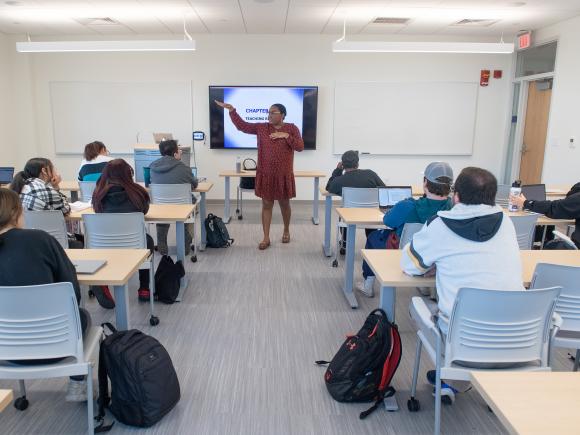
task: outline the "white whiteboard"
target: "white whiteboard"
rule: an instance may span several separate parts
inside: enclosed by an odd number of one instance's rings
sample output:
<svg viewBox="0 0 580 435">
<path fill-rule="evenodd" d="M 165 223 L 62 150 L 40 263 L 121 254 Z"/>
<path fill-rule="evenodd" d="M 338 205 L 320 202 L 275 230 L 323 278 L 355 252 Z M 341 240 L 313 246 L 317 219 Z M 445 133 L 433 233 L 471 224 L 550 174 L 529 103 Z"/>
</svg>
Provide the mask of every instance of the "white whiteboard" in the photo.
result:
<svg viewBox="0 0 580 435">
<path fill-rule="evenodd" d="M 50 93 L 55 151 L 60 154 L 82 154 L 85 145 L 95 140 L 103 141 L 111 153 L 132 154 L 134 143 L 153 143 L 152 132 L 171 133 L 185 145 L 189 142 L 193 130 L 191 81 L 185 82 L 154 82 L 132 83 L 98 82 L 50 82 Z"/>
<path fill-rule="evenodd" d="M 372 154 L 393 155 L 471 155 L 473 151 L 479 83 L 468 82 L 368 83 L 337 83 L 335 89 L 334 124 L 334 153 L 339 154 L 351 149 Z"/>
</svg>

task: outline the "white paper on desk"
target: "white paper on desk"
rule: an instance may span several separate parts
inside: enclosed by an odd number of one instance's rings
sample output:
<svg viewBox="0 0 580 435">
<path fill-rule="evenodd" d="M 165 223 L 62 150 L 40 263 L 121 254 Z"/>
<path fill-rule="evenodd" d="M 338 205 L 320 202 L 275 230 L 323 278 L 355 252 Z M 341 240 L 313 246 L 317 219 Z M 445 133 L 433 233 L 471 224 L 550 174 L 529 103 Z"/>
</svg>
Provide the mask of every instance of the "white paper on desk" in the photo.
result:
<svg viewBox="0 0 580 435">
<path fill-rule="evenodd" d="M 91 207 L 91 203 L 90 202 L 86 202 L 76 201 L 77 202 L 70 203 L 72 213 L 73 212 L 78 212 L 87 209 Z"/>
</svg>

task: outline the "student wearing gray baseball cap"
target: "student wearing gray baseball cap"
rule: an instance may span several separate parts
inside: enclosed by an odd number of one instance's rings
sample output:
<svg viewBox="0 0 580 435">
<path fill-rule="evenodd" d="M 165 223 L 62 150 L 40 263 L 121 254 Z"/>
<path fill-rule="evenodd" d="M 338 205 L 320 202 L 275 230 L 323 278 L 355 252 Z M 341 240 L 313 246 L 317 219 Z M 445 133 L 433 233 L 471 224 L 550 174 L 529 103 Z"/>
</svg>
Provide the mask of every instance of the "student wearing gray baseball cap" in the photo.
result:
<svg viewBox="0 0 580 435">
<path fill-rule="evenodd" d="M 436 161 L 429 164 L 423 174 L 423 196 L 419 198 L 408 198 L 398 202 L 384 215 L 383 222 L 389 229 L 373 231 L 367 238 L 365 249 L 375 249 L 398 248 L 399 240 L 405 223 L 419 223 L 423 224 L 436 215 L 439 211 L 452 209 L 453 203 L 450 197 L 451 186 L 453 182 L 453 171 L 449 164 L 445 162 Z M 374 274 L 366 262 L 362 262 L 363 282 L 356 287 L 360 292 L 369 297 L 374 295 L 373 286 L 375 278 Z"/>
</svg>

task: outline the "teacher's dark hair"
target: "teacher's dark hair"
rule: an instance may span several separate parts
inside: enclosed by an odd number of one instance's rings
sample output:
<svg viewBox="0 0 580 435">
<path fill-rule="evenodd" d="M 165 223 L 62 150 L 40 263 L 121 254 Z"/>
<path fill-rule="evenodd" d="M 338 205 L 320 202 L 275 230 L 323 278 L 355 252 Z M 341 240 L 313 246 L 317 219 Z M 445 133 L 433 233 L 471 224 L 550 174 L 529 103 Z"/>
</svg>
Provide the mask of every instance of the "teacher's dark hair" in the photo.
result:
<svg viewBox="0 0 580 435">
<path fill-rule="evenodd" d="M 49 174 L 53 173 L 54 169 L 52 162 L 48 159 L 44 158 L 33 158 L 28 160 L 23 170 L 19 172 L 15 175 L 11 184 L 9 188 L 18 194 L 20 194 L 27 180 L 33 178 L 38 178 L 45 167 L 49 173 Z"/>
<path fill-rule="evenodd" d="M 161 141 L 159 144 L 159 150 L 162 156 L 172 156 L 176 153 L 178 152 L 178 145 L 176 140 L 164 140 L 166 141 Z"/>
<path fill-rule="evenodd" d="M 86 161 L 91 161 L 93 160 L 100 155 L 103 150 L 106 150 L 106 147 L 103 142 L 99 141 L 95 141 L 86 145 L 84 149 L 84 157 Z"/>
<path fill-rule="evenodd" d="M 0 230 L 2 230 L 10 225 L 15 226 L 22 212 L 22 207 L 19 196 L 14 192 L 5 188 L 0 188 Z"/>
<path fill-rule="evenodd" d="M 483 204 L 492 206 L 495 205 L 495 198 L 497 191 L 497 179 L 492 173 L 484 169 L 476 167 L 468 167 L 463 169 L 455 181 L 454 188 L 458 196 L 461 203 L 469 205 L 476 205 Z"/>
<path fill-rule="evenodd" d="M 284 117 L 287 115 L 287 111 L 284 105 L 280 103 L 274 103 L 276 104 L 272 104 L 272 106 L 276 107 L 281 113 Z"/>
</svg>

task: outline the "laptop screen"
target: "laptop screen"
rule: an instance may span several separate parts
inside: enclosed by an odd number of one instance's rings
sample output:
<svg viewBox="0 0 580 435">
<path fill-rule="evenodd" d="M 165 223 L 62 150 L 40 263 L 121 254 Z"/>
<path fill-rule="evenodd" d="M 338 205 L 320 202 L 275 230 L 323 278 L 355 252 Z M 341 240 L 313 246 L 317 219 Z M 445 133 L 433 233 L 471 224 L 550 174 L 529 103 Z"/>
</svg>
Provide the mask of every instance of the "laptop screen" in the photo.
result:
<svg viewBox="0 0 580 435">
<path fill-rule="evenodd" d="M 412 197 L 412 190 L 411 186 L 390 186 L 392 187 L 379 188 L 379 207 L 392 207 L 398 202 L 402 200 L 407 198 Z"/>
<path fill-rule="evenodd" d="M 191 172 L 193 176 L 193 177 L 197 178 L 197 167 L 191 167 L 190 170 L 191 168 Z"/>
<path fill-rule="evenodd" d="M 14 173 L 14 167 L 0 167 L 0 184 L 8 184 L 12 182 Z"/>
<path fill-rule="evenodd" d="M 532 185 L 524 185 L 521 187 L 522 193 L 528 200 L 541 201 L 546 201 L 546 193 L 545 184 L 534 184 Z"/>
</svg>

